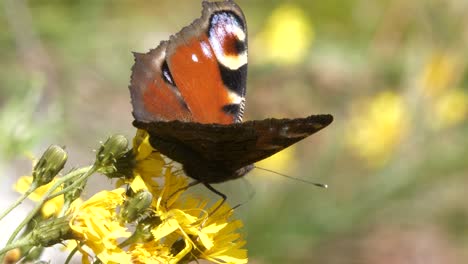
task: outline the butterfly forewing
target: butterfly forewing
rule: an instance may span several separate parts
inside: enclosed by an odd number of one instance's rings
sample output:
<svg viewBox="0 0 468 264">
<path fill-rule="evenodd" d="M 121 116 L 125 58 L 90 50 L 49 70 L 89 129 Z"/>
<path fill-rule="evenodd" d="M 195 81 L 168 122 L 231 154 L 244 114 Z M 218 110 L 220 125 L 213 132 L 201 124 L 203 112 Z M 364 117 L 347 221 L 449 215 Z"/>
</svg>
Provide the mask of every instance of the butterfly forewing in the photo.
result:
<svg viewBox="0 0 468 264">
<path fill-rule="evenodd" d="M 203 2 L 203 8 L 202 17 L 196 20 L 166 41 L 161 42 L 157 48 L 145 54 L 135 54 L 135 64 L 132 70 L 130 89 L 135 119 L 148 122 L 178 120 L 186 122 L 211 123 L 228 124 L 241 121 L 244 109 L 247 72 L 247 30 L 244 16 L 240 8 L 232 0 L 222 2 Z"/>
</svg>

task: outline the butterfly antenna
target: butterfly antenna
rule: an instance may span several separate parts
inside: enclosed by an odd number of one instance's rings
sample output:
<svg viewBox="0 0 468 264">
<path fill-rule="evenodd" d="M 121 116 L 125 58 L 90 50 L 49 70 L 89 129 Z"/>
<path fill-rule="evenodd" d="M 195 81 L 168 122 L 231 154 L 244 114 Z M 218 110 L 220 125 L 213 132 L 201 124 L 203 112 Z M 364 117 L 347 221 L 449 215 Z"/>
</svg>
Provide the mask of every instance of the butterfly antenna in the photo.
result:
<svg viewBox="0 0 468 264">
<path fill-rule="evenodd" d="M 251 200 L 252 200 L 256 193 L 255 190 L 248 180 L 246 178 L 242 177 L 241 179 L 246 186 L 246 190 L 247 189 L 249 190 L 248 199 L 245 201 L 240 203 L 233 207 L 232 208 L 232 209 L 236 209 L 245 204 Z"/>
<path fill-rule="evenodd" d="M 254 168 L 269 172 L 282 176 L 286 178 L 300 182 L 305 182 L 303 183 L 311 184 L 318 187 L 324 188 L 328 188 L 328 185 L 326 184 L 318 183 L 302 179 L 293 177 L 288 175 L 284 174 L 271 170 L 265 168 L 257 167 L 259 166 L 254 166 Z"/>
</svg>

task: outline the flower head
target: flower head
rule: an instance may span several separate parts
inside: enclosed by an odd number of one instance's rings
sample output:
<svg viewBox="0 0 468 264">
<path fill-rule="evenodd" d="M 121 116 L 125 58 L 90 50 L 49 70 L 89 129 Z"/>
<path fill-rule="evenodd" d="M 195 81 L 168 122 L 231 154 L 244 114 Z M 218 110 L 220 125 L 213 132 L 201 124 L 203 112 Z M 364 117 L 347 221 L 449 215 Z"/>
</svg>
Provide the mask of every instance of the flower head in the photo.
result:
<svg viewBox="0 0 468 264">
<path fill-rule="evenodd" d="M 258 38 L 254 40 L 254 48 L 262 49 L 262 52 L 268 60 L 275 63 L 288 64 L 295 64 L 303 60 L 308 51 L 314 37 L 314 33 L 313 28 L 309 21 L 307 16 L 299 7 L 289 4 L 285 4 L 276 8 L 268 19 L 264 31 L 260 33 Z"/>
<path fill-rule="evenodd" d="M 459 63 L 456 56 L 443 51 L 439 51 L 433 53 L 424 67 L 420 75 L 421 77 L 421 85 L 423 89 L 424 93 L 431 97 L 437 96 L 444 92 L 444 90 L 451 88 L 458 76 L 456 76 L 460 73 L 457 69 Z"/>
<path fill-rule="evenodd" d="M 349 124 L 347 139 L 349 145 L 354 153 L 366 160 L 371 167 L 383 165 L 391 156 L 396 148 L 406 135 L 409 124 L 406 107 L 403 98 L 399 95 L 393 92 L 385 91 L 372 98 L 364 100 L 358 103 L 352 114 L 352 118 Z"/>
<path fill-rule="evenodd" d="M 130 263 L 130 255 L 118 246 L 120 239 L 129 237 L 131 234 L 125 226 L 121 225 L 117 219 L 117 207 L 123 204 L 124 200 L 124 189 L 117 189 L 113 191 L 103 191 L 98 193 L 77 207 L 71 209 L 72 218 L 70 224 L 74 233 L 86 246 L 90 248 L 103 263 Z M 88 254 L 82 250 L 85 259 Z"/>
<path fill-rule="evenodd" d="M 420 75 L 422 92 L 426 97 L 426 101 L 428 109 L 430 124 L 432 128 L 439 129 L 447 128 L 460 123 L 466 119 L 468 115 L 468 94 L 463 90 L 456 86 L 462 77 L 464 68 L 461 66 L 460 61 L 456 55 L 449 52 L 439 51 L 435 51 L 431 56 Z"/>
<path fill-rule="evenodd" d="M 169 263 L 173 259 L 171 251 L 171 248 L 166 246 L 162 244 L 157 241 L 151 241 L 151 242 L 140 244 L 135 244 L 131 247 L 130 251 L 131 255 L 131 263 L 139 264 L 154 263 Z"/>
<path fill-rule="evenodd" d="M 199 259 L 205 259 L 219 263 L 247 263 L 247 251 L 241 248 L 246 244 L 238 231 L 243 226 L 239 220 L 232 220 L 232 209 L 226 203 L 219 207 L 220 201 L 211 207 L 207 206 L 208 200 L 187 194 L 188 178 L 180 173 L 176 174 L 173 169 L 156 150 L 151 147 L 147 133 L 139 130 L 134 140 L 133 156 L 135 160 L 135 166 L 133 170 L 133 178 L 124 180 L 129 188 L 126 192 L 122 188 L 111 191 L 104 191 L 97 194 L 81 205 L 75 207 L 68 213 L 72 215 L 70 225 L 77 239 L 93 252 L 104 263 L 176 263 Z M 82 248 L 83 255 L 86 260 L 89 254 Z"/>
<path fill-rule="evenodd" d="M 133 144 L 133 153 L 135 161 L 135 165 L 133 171 L 134 177 L 141 177 L 142 181 L 150 191 L 156 190 L 158 187 L 157 181 L 154 179 L 161 176 L 163 171 L 163 167 L 166 165 L 165 161 L 159 152 L 154 149 L 151 145 L 149 141 L 149 136 L 147 132 L 143 130 L 137 130 L 136 136 L 134 137 Z"/>
<path fill-rule="evenodd" d="M 444 128 L 459 124 L 463 121 L 468 119 L 468 93 L 467 93 L 461 89 L 451 89 L 444 94 L 438 97 L 433 102 L 432 114 L 433 118 L 433 124 L 435 128 Z"/>
</svg>

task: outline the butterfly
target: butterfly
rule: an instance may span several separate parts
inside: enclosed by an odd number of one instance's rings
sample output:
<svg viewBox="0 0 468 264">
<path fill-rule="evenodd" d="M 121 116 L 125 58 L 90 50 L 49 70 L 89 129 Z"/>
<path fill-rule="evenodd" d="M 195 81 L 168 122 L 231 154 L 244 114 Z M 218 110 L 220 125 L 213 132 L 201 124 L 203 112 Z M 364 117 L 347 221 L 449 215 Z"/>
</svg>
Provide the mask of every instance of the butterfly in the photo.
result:
<svg viewBox="0 0 468 264">
<path fill-rule="evenodd" d="M 216 191 L 211 185 L 242 177 L 255 168 L 253 164 L 274 154 L 329 125 L 333 120 L 332 115 L 313 115 L 304 118 L 290 119 L 267 119 L 242 122 L 245 105 L 248 47 L 246 18 L 239 6 L 231 0 L 220 2 L 203 2 L 202 16 L 155 48 L 146 53 L 134 53 L 135 63 L 132 68 L 130 91 L 135 127 L 146 130 L 150 136 L 150 144 L 161 153 L 173 160 L 181 163 L 185 174 L 226 199 L 224 195 Z"/>
</svg>

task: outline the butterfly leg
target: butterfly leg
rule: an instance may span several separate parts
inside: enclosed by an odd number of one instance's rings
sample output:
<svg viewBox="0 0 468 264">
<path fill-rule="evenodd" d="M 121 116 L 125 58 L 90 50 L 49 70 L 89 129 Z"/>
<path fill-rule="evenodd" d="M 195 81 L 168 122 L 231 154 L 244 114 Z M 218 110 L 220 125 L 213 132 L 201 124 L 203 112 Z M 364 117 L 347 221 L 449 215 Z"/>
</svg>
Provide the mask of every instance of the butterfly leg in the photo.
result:
<svg viewBox="0 0 468 264">
<path fill-rule="evenodd" d="M 167 209 L 167 203 L 177 194 L 190 188 L 197 185 L 202 182 L 196 180 L 194 181 L 190 183 L 186 186 L 178 189 L 176 191 L 169 195 L 170 196 L 166 199 L 164 204 Z"/>
<path fill-rule="evenodd" d="M 227 196 L 214 188 L 209 184 L 207 183 L 203 183 L 204 186 L 214 193 L 220 196 L 222 199 L 221 203 L 211 212 L 210 213 L 209 215 L 211 215 L 213 214 L 223 205 L 227 198 Z"/>
</svg>

